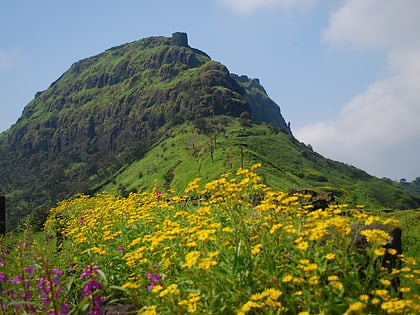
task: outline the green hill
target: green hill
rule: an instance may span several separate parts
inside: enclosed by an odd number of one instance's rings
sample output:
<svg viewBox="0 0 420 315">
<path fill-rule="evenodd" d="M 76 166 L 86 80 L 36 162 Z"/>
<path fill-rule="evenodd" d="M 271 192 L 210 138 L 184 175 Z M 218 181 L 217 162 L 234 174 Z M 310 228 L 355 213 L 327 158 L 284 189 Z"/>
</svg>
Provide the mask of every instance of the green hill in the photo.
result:
<svg viewBox="0 0 420 315">
<path fill-rule="evenodd" d="M 241 120 L 225 116 L 218 116 L 213 119 L 208 118 L 206 122 L 216 130 L 204 134 L 192 123 L 185 123 L 170 130 L 147 152 L 143 158 L 125 166 L 115 176 L 111 182 L 106 183 L 104 190 L 113 191 L 125 196 L 128 192 L 150 191 L 157 185 L 163 190 L 174 190 L 179 193 L 195 178 L 199 177 L 205 182 L 212 180 L 224 173 L 233 172 L 240 167 L 248 168 L 255 163 L 262 162 L 262 167 L 259 173 L 267 184 L 276 189 L 286 191 L 296 189 L 312 188 L 321 191 L 333 192 L 339 203 L 361 204 L 374 209 L 416 207 L 413 198 L 391 183 L 374 177 L 359 169 L 323 157 L 295 139 L 292 135 L 279 132 L 279 129 L 269 124 L 255 124 L 245 127 L 241 124 Z"/>
<path fill-rule="evenodd" d="M 332 191 L 341 202 L 362 203 L 375 208 L 414 208 L 419 206 L 419 200 L 390 182 L 373 177 L 361 170 L 324 158 L 294 138 L 280 111 L 280 107 L 271 100 L 258 80 L 230 73 L 226 66 L 213 60 L 205 53 L 189 46 L 186 33 L 174 33 L 172 37 L 151 37 L 109 49 L 95 56 L 76 62 L 46 90 L 35 94 L 35 98 L 27 105 L 18 121 L 8 130 L 0 134 L 0 192 L 6 195 L 8 230 L 14 228 L 22 217 L 31 214 L 34 221 L 42 223 L 48 209 L 58 201 L 80 192 L 92 194 L 104 189 L 123 194 L 133 191 L 147 190 L 157 184 L 163 189 L 182 190 L 190 180 L 196 177 L 211 179 L 242 165 L 246 167 L 256 162 L 262 162 L 262 174 L 269 185 L 282 190 L 305 188 Z"/>
</svg>

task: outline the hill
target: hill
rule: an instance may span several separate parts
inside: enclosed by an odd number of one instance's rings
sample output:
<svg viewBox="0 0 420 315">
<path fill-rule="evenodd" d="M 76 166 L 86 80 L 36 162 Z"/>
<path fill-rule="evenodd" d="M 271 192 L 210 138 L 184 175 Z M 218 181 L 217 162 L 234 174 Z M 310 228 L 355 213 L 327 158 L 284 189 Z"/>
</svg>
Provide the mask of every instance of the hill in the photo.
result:
<svg viewBox="0 0 420 315">
<path fill-rule="evenodd" d="M 258 161 L 263 163 L 262 171 L 267 183 L 278 189 L 311 188 L 332 191 L 342 200 L 366 204 L 376 207 L 407 208 L 418 207 L 420 201 L 392 183 L 373 177 L 361 170 L 324 158 L 294 138 L 280 111 L 280 107 L 271 100 L 257 79 L 231 74 L 226 66 L 213 60 L 203 51 L 189 47 L 186 33 L 174 33 L 172 37 L 151 37 L 109 49 L 102 53 L 76 62 L 46 90 L 35 94 L 35 98 L 27 105 L 18 121 L 8 130 L 0 134 L 0 191 L 6 195 L 8 229 L 15 227 L 19 220 L 29 214 L 40 224 L 44 220 L 47 210 L 58 201 L 80 192 L 92 194 L 107 188 L 122 193 L 132 190 L 150 189 L 155 183 L 167 189 L 182 190 L 190 179 L 197 177 L 213 178 L 240 165 Z"/>
</svg>

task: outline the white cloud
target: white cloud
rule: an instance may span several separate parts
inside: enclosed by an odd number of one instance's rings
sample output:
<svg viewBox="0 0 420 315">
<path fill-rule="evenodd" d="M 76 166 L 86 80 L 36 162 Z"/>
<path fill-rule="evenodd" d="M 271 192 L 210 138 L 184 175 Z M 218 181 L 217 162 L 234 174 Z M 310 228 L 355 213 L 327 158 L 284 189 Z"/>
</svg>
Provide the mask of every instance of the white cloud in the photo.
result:
<svg viewBox="0 0 420 315">
<path fill-rule="evenodd" d="M 272 8 L 277 8 L 288 9 L 296 7 L 300 9 L 306 9 L 312 6 L 315 0 L 219 0 L 219 2 L 225 5 L 242 14 L 249 14 L 253 12 L 258 9 L 267 7 Z"/>
<path fill-rule="evenodd" d="M 323 39 L 334 45 L 347 45 L 347 46 L 367 49 L 374 48 L 381 48 L 392 49 L 398 47 L 420 47 L 420 38 L 417 34 L 419 25 L 418 13 L 420 12 L 420 1 L 416 0 L 400 0 L 396 1 L 370 0 L 347 0 L 341 8 L 331 14 L 329 27 L 323 32 Z"/>
<path fill-rule="evenodd" d="M 414 16 L 420 11 L 420 0 L 404 0 L 385 2 L 378 0 L 347 0 L 340 8 L 331 15 L 330 24 L 323 34 L 323 39 L 332 45 L 355 48 L 370 49 L 379 49 L 387 55 L 387 77 L 372 84 L 364 91 L 352 98 L 342 109 L 339 117 L 334 121 L 317 123 L 300 129 L 295 132 L 298 139 L 313 145 L 315 150 L 329 157 L 355 165 L 377 176 L 398 179 L 404 177 L 411 179 L 420 176 L 420 165 L 418 161 L 420 153 L 420 38 L 415 33 L 420 27 L 420 20 Z"/>
</svg>

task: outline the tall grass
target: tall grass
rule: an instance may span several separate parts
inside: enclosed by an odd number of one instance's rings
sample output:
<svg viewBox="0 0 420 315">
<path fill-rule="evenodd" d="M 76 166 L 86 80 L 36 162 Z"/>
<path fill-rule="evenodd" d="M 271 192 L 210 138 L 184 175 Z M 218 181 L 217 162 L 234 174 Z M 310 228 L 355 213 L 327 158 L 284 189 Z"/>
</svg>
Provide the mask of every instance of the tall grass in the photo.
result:
<svg viewBox="0 0 420 315">
<path fill-rule="evenodd" d="M 43 235 L 33 235 L 29 226 L 20 236 L 2 238 L 0 283 L 2 292 L 0 310 L 5 314 L 102 314 L 104 306 L 117 303 L 133 304 L 140 314 L 381 314 L 413 314 L 420 311 L 420 297 L 415 289 L 420 283 L 420 269 L 416 269 L 416 260 L 406 255 L 402 257 L 403 267 L 389 272 L 381 268 L 379 262 L 385 253 L 382 246 L 388 236 L 376 229 L 367 235 L 371 246 L 367 249 L 370 259 L 352 245 L 352 227 L 368 225 L 378 222 L 392 226 L 398 224 L 394 218 L 379 218 L 359 209 L 349 209 L 344 205 L 316 211 L 309 206 L 302 206 L 307 196 L 295 195 L 274 191 L 261 183 L 256 164 L 250 170 L 240 169 L 234 174 L 223 174 L 218 179 L 202 184 L 200 179 L 193 180 L 181 195 L 161 191 L 157 185 L 151 193 L 131 194 L 125 199 L 108 193 L 91 196 L 80 195 L 62 202 L 51 211 Z M 403 279 L 403 285 L 396 290 L 391 284 L 396 277 Z"/>
</svg>

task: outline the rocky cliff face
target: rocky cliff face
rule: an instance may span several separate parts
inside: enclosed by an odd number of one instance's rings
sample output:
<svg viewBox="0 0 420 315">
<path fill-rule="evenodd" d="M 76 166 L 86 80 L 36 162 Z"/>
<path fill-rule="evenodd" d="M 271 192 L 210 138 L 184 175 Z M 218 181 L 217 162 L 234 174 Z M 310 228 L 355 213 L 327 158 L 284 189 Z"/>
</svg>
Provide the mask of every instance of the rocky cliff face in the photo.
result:
<svg viewBox="0 0 420 315">
<path fill-rule="evenodd" d="M 202 51 L 189 47 L 187 35 L 183 33 L 174 33 L 172 38 L 153 37 L 112 48 L 98 55 L 76 62 L 45 91 L 38 92 L 35 98 L 25 108 L 22 115 L 12 128 L 0 135 L 0 144 L 3 185 L 0 190 L 13 192 L 11 197 L 17 200 L 14 216 L 20 217 L 40 205 L 52 205 L 58 200 L 77 192 L 88 190 L 98 184 L 124 164 L 139 158 L 154 144 L 166 130 L 182 122 L 217 115 L 239 116 L 245 112 L 249 113 L 253 121 L 271 123 L 289 133 L 279 108 L 267 95 L 257 80 L 232 75 L 225 66 L 213 60 Z"/>
</svg>

